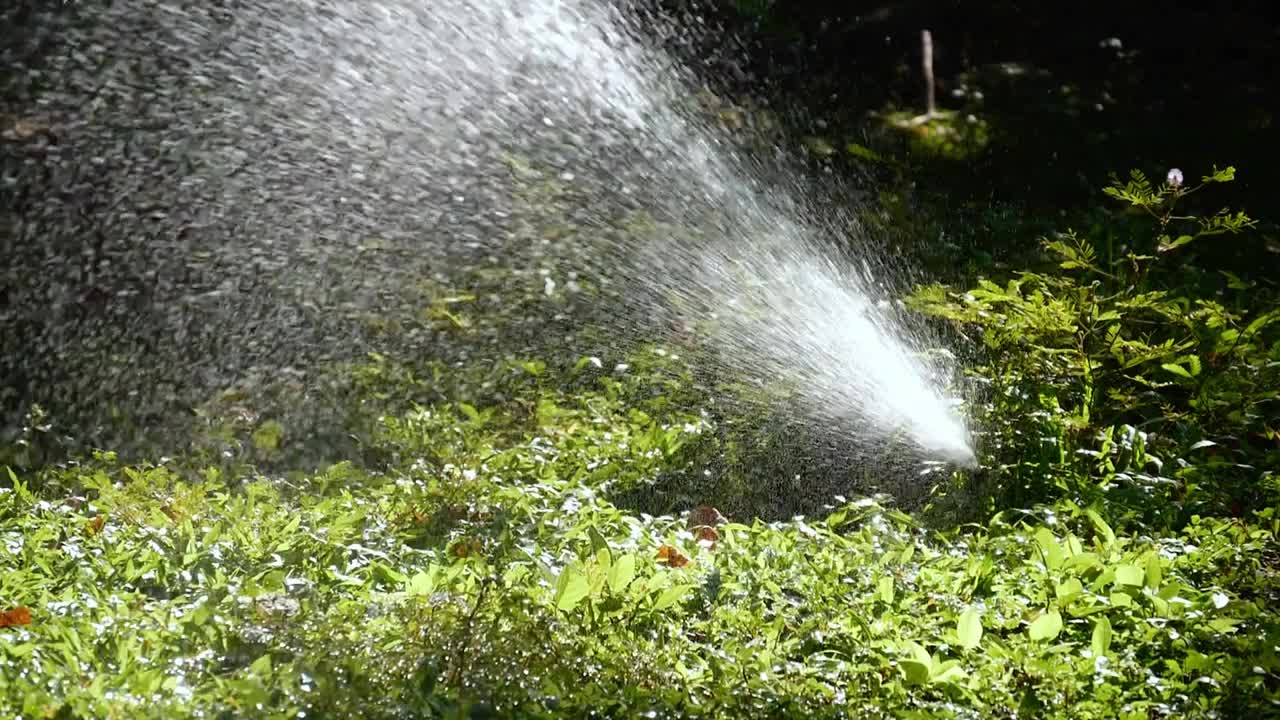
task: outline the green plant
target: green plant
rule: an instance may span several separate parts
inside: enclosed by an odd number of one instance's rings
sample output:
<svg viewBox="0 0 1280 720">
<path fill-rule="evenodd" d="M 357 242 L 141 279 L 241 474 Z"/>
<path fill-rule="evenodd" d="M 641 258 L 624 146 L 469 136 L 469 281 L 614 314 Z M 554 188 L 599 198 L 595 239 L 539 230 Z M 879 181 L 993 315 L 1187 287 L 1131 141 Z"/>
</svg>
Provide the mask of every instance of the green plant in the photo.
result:
<svg viewBox="0 0 1280 720">
<path fill-rule="evenodd" d="M 919 287 L 909 300 L 915 308 L 980 332 L 988 360 L 972 371 L 990 383 L 978 408 L 988 434 L 984 446 L 994 470 L 994 505 L 1027 505 L 1064 495 L 1088 504 L 1106 498 L 1114 512 L 1157 524 L 1178 525 L 1194 514 L 1245 513 L 1276 501 L 1277 417 L 1280 393 L 1280 309 L 1249 302 L 1242 282 L 1232 281 L 1226 299 L 1180 281 L 1186 262 L 1179 254 L 1210 237 L 1241 234 L 1257 224 L 1244 213 L 1177 214 L 1187 197 L 1210 185 L 1233 180 L 1233 167 L 1205 176 L 1201 185 L 1184 189 L 1179 171 L 1157 188 L 1138 170 L 1125 183 L 1115 179 L 1105 192 L 1152 219 L 1155 231 L 1117 246 L 1111 233 L 1104 253 L 1093 238 L 1069 230 L 1041 243 L 1056 269 L 1018 272 L 1002 284 L 984 278 L 963 293 L 938 285 Z"/>
</svg>

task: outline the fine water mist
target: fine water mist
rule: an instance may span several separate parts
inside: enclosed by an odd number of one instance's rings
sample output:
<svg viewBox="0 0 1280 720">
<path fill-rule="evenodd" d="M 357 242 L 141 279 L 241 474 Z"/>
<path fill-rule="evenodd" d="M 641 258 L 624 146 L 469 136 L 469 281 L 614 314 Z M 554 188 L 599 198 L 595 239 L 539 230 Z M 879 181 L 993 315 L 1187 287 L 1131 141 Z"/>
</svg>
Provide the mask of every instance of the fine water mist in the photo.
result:
<svg viewBox="0 0 1280 720">
<path fill-rule="evenodd" d="M 15 63 L 32 66 L 16 93 L 58 138 L 6 159 L 10 185 L 34 183 L 59 190 L 22 197 L 13 255 L 46 272 L 38 277 L 10 270 L 9 318 L 48 362 L 5 360 L 28 389 L 77 375 L 73 402 L 176 402 L 197 387 L 217 389 L 247 374 L 306 373 L 312 364 L 372 349 L 357 319 L 405 301 L 406 291 L 428 280 L 448 285 L 475 268 L 509 268 L 513 278 L 542 284 L 548 296 L 594 283 L 612 303 L 602 316 L 620 344 L 692 334 L 717 372 L 782 393 L 790 412 L 868 446 L 905 438 L 928 458 L 972 464 L 967 429 L 941 391 L 953 369 L 878 291 L 888 266 L 872 253 L 832 249 L 858 247 L 858 223 L 810 198 L 811 183 L 786 165 L 745 152 L 698 111 L 696 78 L 660 48 L 665 38 L 704 30 L 592 0 L 392 0 L 349 2 L 247 0 L 220 5 L 135 1 L 53 10 Z M 114 357 L 113 362 L 76 366 L 76 357 Z"/>
</svg>

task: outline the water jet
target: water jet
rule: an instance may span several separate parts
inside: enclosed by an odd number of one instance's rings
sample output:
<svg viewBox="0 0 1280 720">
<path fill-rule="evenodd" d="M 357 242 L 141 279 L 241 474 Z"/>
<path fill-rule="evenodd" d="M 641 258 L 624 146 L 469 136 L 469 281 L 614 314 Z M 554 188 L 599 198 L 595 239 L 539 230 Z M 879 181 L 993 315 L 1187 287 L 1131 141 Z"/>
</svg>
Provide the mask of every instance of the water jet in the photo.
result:
<svg viewBox="0 0 1280 720">
<path fill-rule="evenodd" d="M 7 154 L 6 175 L 22 192 L 4 321 L 22 329 L 23 352 L 3 358 L 6 375 L 25 379 L 20 398 L 104 407 L 132 402 L 149 408 L 183 406 L 246 375 L 272 375 L 359 355 L 372 343 L 356 318 L 415 302 L 408 291 L 428 276 L 450 283 L 479 266 L 505 266 L 521 283 L 532 277 L 549 294 L 569 292 L 583 276 L 614 292 L 610 323 L 619 342 L 653 338 L 669 320 L 707 326 L 708 361 L 724 374 L 790 388 L 795 413 L 870 447 L 904 434 L 923 455 L 971 464 L 967 430 L 941 391 L 953 369 L 946 361 L 924 359 L 928 342 L 882 297 L 886 263 L 869 250 L 851 261 L 834 259 L 830 239 L 856 237 L 859 225 L 807 199 L 803 177 L 766 170 L 692 107 L 698 81 L 652 39 L 671 25 L 588 0 L 388 0 L 364 3 L 242 1 L 215 7 L 137 0 L 103 6 L 80 3 L 38 11 L 6 59 L 30 71 L 6 91 L 50 128 L 57 142 L 33 141 Z"/>
</svg>

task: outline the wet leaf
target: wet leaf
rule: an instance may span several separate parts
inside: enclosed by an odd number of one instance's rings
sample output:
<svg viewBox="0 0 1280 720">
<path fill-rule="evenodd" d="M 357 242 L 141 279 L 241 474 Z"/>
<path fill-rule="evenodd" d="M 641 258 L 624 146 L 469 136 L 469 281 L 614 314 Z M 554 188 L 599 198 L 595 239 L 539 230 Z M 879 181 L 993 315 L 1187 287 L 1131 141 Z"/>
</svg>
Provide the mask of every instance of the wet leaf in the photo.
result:
<svg viewBox="0 0 1280 720">
<path fill-rule="evenodd" d="M 1056 611 L 1049 611 L 1040 615 L 1030 626 L 1028 630 L 1029 637 L 1033 640 L 1051 640 L 1057 637 L 1063 627 L 1063 622 L 1060 614 Z"/>
<path fill-rule="evenodd" d="M 877 595 L 878 599 L 887 604 L 892 605 L 894 601 L 895 593 L 894 578 L 890 575 L 885 575 L 878 580 L 877 585 Z"/>
<path fill-rule="evenodd" d="M 979 611 L 975 608 L 970 607 L 960 615 L 957 624 L 957 634 L 960 646 L 965 649 L 972 649 L 978 646 L 984 633 Z"/>
<path fill-rule="evenodd" d="M 590 587 L 589 578 L 576 563 L 567 567 L 561 572 L 556 585 L 554 600 L 557 609 L 564 611 L 570 611 L 588 596 Z"/>
<path fill-rule="evenodd" d="M 930 665 L 916 660 L 901 660 L 898 665 L 904 676 L 905 683 L 910 686 L 921 685 L 928 683 L 931 669 Z"/>
<path fill-rule="evenodd" d="M 626 554 L 618 557 L 609 570 L 607 582 L 610 590 L 615 593 L 621 594 L 635 577 L 636 557 L 632 554 Z"/>
<path fill-rule="evenodd" d="M 1115 581 L 1116 585 L 1122 585 L 1140 587 L 1143 585 L 1146 574 L 1142 568 L 1131 564 L 1118 565 L 1115 569 Z"/>
<path fill-rule="evenodd" d="M 279 449 L 281 444 L 284 433 L 283 425 L 279 421 L 269 420 L 262 423 L 253 433 L 253 442 L 256 448 L 263 451 L 274 451 Z"/>
<path fill-rule="evenodd" d="M 1095 623 L 1091 638 L 1091 649 L 1094 654 L 1098 656 L 1106 655 L 1109 651 L 1112 638 L 1112 628 L 1108 619 L 1104 616 L 1099 618 Z"/>
<path fill-rule="evenodd" d="M 683 584 L 671 586 L 665 589 L 655 602 L 653 609 L 656 613 L 670 608 L 679 602 L 690 590 L 694 586 Z"/>
</svg>

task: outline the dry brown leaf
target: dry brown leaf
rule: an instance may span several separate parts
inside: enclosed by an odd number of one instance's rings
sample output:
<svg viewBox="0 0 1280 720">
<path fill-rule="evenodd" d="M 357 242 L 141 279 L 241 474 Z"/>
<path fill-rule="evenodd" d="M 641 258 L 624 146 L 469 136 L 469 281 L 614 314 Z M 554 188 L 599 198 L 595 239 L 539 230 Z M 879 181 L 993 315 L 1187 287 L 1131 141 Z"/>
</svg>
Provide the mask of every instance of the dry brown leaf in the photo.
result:
<svg viewBox="0 0 1280 720">
<path fill-rule="evenodd" d="M 20 606 L 9 610 L 0 611 L 0 628 L 13 626 L 30 625 L 32 622 L 32 615 L 30 609 L 25 607 Z"/>
<path fill-rule="evenodd" d="M 689 563 L 689 558 L 681 553 L 677 548 L 669 545 L 662 545 L 658 550 L 656 558 L 658 563 L 672 567 L 683 567 Z"/>
<path fill-rule="evenodd" d="M 688 528 L 699 542 L 704 543 L 708 549 L 714 549 L 715 545 L 719 538 L 717 527 L 726 523 L 727 519 L 715 508 L 707 505 L 700 505 L 690 513 L 687 523 Z"/>
</svg>

